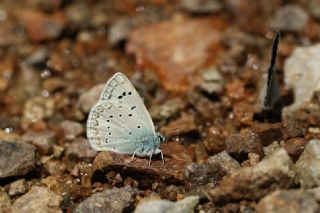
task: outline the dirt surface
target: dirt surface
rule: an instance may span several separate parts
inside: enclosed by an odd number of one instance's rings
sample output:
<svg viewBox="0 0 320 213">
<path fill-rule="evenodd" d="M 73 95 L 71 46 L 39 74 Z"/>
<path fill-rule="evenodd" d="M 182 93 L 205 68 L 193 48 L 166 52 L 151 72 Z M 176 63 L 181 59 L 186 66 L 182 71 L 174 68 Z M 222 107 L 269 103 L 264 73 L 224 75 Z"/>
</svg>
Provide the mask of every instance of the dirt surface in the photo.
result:
<svg viewBox="0 0 320 213">
<path fill-rule="evenodd" d="M 287 206 L 290 212 L 320 212 L 320 84 L 319 68 L 320 64 L 320 2 L 316 0 L 305 1 L 263 0 L 259 1 L 207 0 L 172 1 L 160 0 L 102 0 L 98 1 L 38 0 L 13 1 L 3 0 L 0 4 L 0 212 L 203 212 L 284 212 Z M 160 145 L 164 155 L 164 165 L 160 156 L 154 155 L 149 166 L 149 158 L 135 157 L 105 151 L 99 152 L 91 148 L 86 137 L 86 121 L 91 107 L 96 103 L 107 80 L 116 72 L 122 72 L 129 78 L 143 99 L 157 130 L 166 137 L 166 141 Z M 273 39 L 277 30 L 281 34 L 274 74 L 279 87 L 272 96 L 280 98 L 272 109 L 264 110 L 263 101 L 266 93 L 267 73 L 270 62 Z"/>
</svg>

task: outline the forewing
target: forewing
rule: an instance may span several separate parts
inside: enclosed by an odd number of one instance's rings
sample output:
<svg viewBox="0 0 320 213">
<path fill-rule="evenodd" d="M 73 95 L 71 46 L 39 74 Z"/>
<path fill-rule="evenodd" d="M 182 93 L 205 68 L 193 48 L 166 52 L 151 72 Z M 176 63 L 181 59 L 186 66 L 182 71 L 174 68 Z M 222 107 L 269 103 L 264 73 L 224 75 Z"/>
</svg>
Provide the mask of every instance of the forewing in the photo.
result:
<svg viewBox="0 0 320 213">
<path fill-rule="evenodd" d="M 140 120 L 145 123 L 146 130 L 155 133 L 154 125 L 150 116 L 141 98 L 136 90 L 128 78 L 122 73 L 118 72 L 111 77 L 107 83 L 100 97 L 99 102 L 105 102 L 105 101 L 114 103 L 115 105 L 126 106 L 137 115 Z"/>
<path fill-rule="evenodd" d="M 147 127 L 144 122 L 142 122 L 138 116 L 137 111 L 132 110 L 125 105 L 116 105 L 115 103 L 106 101 L 100 101 L 90 111 L 87 123 L 87 137 L 92 147 L 97 150 L 107 150 L 114 151 L 118 153 L 122 153 L 131 154 L 139 148 L 142 148 L 143 144 L 142 141 L 147 141 L 152 139 L 152 133 L 146 129 Z"/>
</svg>

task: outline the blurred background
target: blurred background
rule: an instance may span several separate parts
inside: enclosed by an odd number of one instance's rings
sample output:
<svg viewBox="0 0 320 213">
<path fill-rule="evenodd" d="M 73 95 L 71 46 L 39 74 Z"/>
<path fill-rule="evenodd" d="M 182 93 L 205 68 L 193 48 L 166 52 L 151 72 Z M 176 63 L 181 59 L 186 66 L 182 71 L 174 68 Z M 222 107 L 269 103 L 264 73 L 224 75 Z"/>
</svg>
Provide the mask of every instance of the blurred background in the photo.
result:
<svg viewBox="0 0 320 213">
<path fill-rule="evenodd" d="M 30 125 L 46 125 L 43 120 L 49 118 L 55 122 L 65 119 L 83 121 L 90 106 L 85 100 L 78 98 L 92 86 L 105 82 L 115 72 L 122 72 L 132 77 L 143 96 L 151 96 L 147 101 L 159 104 L 172 92 L 185 92 L 199 85 L 205 92 L 221 94 L 223 89 L 227 90 L 227 99 L 239 99 L 245 95 L 248 103 L 257 98 L 256 90 L 259 86 L 269 62 L 271 43 L 275 30 L 279 30 L 282 34 L 279 52 L 280 60 L 277 67 L 280 71 L 283 66 L 283 59 L 289 55 L 296 46 L 308 45 L 319 40 L 320 3 L 316 0 L 305 1 L 301 0 L 294 1 L 276 0 L 269 1 L 201 0 L 171 1 L 160 0 L 144 1 L 125 0 L 115 1 L 81 1 L 61 0 L 45 1 L 37 0 L 17 1 L 1 0 L 0 5 L 0 81 L 1 130 L 9 131 L 15 129 L 26 128 Z M 218 76 L 206 77 L 223 82 L 222 76 L 229 79 L 238 78 L 227 85 L 213 85 L 207 82 L 201 82 L 202 78 L 199 74 L 204 68 L 219 70 Z M 241 75 L 247 82 L 239 81 L 239 75 Z M 147 83 L 141 84 L 142 77 Z M 281 79 L 281 71 L 277 75 Z M 241 89 L 241 84 L 246 87 Z"/>
</svg>

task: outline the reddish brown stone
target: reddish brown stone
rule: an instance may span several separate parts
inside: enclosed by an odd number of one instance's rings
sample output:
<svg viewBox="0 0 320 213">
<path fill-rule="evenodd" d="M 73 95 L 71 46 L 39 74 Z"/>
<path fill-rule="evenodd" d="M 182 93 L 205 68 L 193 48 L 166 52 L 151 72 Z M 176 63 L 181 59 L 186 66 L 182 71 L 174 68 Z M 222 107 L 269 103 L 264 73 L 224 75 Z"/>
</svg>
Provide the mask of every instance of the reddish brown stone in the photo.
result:
<svg viewBox="0 0 320 213">
<path fill-rule="evenodd" d="M 231 81 L 226 83 L 226 93 L 227 97 L 229 97 L 233 102 L 241 100 L 245 100 L 248 98 L 248 94 L 246 93 L 245 88 L 244 82 L 239 79 L 235 79 L 237 80 Z"/>
<path fill-rule="evenodd" d="M 224 28 L 225 24 L 222 20 L 214 17 L 208 18 L 191 19 L 183 18 L 179 18 L 139 28 L 133 31 L 129 39 L 127 50 L 128 53 L 134 53 L 140 62 L 154 68 L 156 74 L 166 88 L 172 90 L 186 90 L 188 83 L 188 78 L 192 79 L 191 75 L 205 64 L 209 60 L 215 58 L 214 56 L 218 53 L 221 47 L 219 43 L 222 37 L 221 32 Z M 208 50 L 214 50 L 212 52 Z"/>
<path fill-rule="evenodd" d="M 308 143 L 310 141 L 304 138 L 294 138 L 282 143 L 281 142 L 281 147 L 285 149 L 290 156 L 294 158 L 293 159 L 297 160 L 304 150 L 305 147 Z"/>
<path fill-rule="evenodd" d="M 161 132 L 168 137 L 174 136 L 187 133 L 193 132 L 197 130 L 197 128 L 193 115 L 187 114 L 183 114 L 182 116 L 175 120 L 171 121 L 168 125 L 161 128 Z"/>
<path fill-rule="evenodd" d="M 111 152 L 100 152 L 95 158 L 93 164 L 93 171 L 102 170 L 107 171 L 111 169 L 119 169 L 126 173 L 133 174 L 138 178 L 142 178 L 145 183 L 149 181 L 153 181 L 156 179 L 164 181 L 177 182 L 184 181 L 184 169 L 187 162 L 182 160 L 178 160 L 171 158 L 165 158 L 165 164 L 162 163 L 161 159 L 157 158 L 154 156 L 150 166 L 148 163 L 150 159 L 146 158 L 135 157 L 132 161 L 131 156 L 127 155 L 123 155 Z"/>
<path fill-rule="evenodd" d="M 6 90 L 8 88 L 10 81 L 11 80 L 15 70 L 15 59 L 12 55 L 11 57 L 4 58 L 3 60 L 0 60 L 0 92 L 2 92 Z"/>
<path fill-rule="evenodd" d="M 66 25 L 65 19 L 62 13 L 57 12 L 52 14 L 53 15 L 47 15 L 41 12 L 37 11 L 30 11 L 25 14 L 24 18 L 27 33 L 31 40 L 35 42 L 40 42 L 49 41 L 58 38 L 64 29 Z"/>
<path fill-rule="evenodd" d="M 283 121 L 283 126 L 282 131 L 283 135 L 283 139 L 286 140 L 297 137 L 301 137 L 305 134 L 306 130 L 297 122 L 293 120 L 288 119 L 288 120 Z"/>
<path fill-rule="evenodd" d="M 263 145 L 266 146 L 270 145 L 273 141 L 277 140 L 278 141 L 282 139 L 282 130 L 281 132 L 282 127 L 282 123 L 272 123 L 274 124 L 268 123 L 260 123 L 258 124 L 254 124 L 252 127 L 252 131 L 258 135 Z"/>
<path fill-rule="evenodd" d="M 195 143 L 197 144 L 193 144 L 187 148 L 192 149 L 192 153 L 191 155 L 195 162 L 202 163 L 206 162 L 208 158 L 208 154 L 205 147 L 204 143 Z"/>
<path fill-rule="evenodd" d="M 214 121 L 215 119 L 223 117 L 224 113 L 225 115 L 225 110 L 222 105 L 221 102 L 213 102 L 207 98 L 196 92 L 189 92 L 187 97 L 189 102 L 203 118 L 209 121 Z"/>
<path fill-rule="evenodd" d="M 237 125 L 252 125 L 253 123 L 254 110 L 253 105 L 248 103 L 242 102 L 238 103 L 236 103 L 233 107 L 234 119 Z"/>
<path fill-rule="evenodd" d="M 257 134 L 253 133 L 250 131 L 244 131 L 239 134 L 234 134 L 230 135 L 226 138 L 225 145 L 225 151 L 233 155 L 238 158 L 247 157 L 249 153 L 255 153 L 259 155 L 261 157 L 263 157 L 263 148 L 260 140 Z"/>
<path fill-rule="evenodd" d="M 172 142 L 168 141 L 170 142 L 166 142 L 162 144 L 161 145 L 161 149 L 163 152 L 165 156 L 169 156 L 172 158 L 177 159 L 175 160 L 191 161 L 191 158 L 184 145 L 180 144 L 176 142 Z"/>
<path fill-rule="evenodd" d="M 208 129 L 207 133 L 207 137 L 205 138 L 204 143 L 206 149 L 209 154 L 215 154 L 224 151 L 225 147 L 225 137 L 223 136 L 222 135 L 221 131 L 214 127 L 212 127 Z"/>
<path fill-rule="evenodd" d="M 297 123 L 293 121 L 287 120 L 283 122 L 273 123 L 264 123 L 254 124 L 252 127 L 252 131 L 257 134 L 258 134 L 261 141 L 264 146 L 268 146 L 269 145 L 274 141 L 287 140 L 292 138 L 299 137 L 303 136 L 304 132 L 304 130 L 300 127 L 298 123 Z"/>
</svg>

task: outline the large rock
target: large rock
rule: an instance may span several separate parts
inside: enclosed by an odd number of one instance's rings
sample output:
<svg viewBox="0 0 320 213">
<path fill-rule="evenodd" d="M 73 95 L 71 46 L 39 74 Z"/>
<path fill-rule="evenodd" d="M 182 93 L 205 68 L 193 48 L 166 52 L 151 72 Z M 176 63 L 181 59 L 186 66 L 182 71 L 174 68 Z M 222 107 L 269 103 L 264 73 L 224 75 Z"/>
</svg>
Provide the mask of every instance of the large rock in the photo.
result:
<svg viewBox="0 0 320 213">
<path fill-rule="evenodd" d="M 79 204 L 75 210 L 76 213 L 85 213 L 89 212 L 102 213 L 106 212 L 111 213 L 122 213 L 122 212 L 131 210 L 134 202 L 134 198 L 137 192 L 136 190 L 129 186 L 120 189 L 116 188 L 112 189 L 108 189 L 102 192 L 93 194 L 92 196 L 86 199 Z"/>
<path fill-rule="evenodd" d="M 213 58 L 221 48 L 220 43 L 225 24 L 221 19 L 214 18 L 209 18 L 190 19 L 182 18 L 178 18 L 134 29 L 129 38 L 129 41 L 127 47 L 127 52 L 135 54 L 138 59 L 145 64 L 153 68 L 160 81 L 167 89 L 176 90 L 185 90 L 188 84 L 188 79 L 194 81 L 194 78 L 190 78 L 192 74 L 199 70 L 208 60 Z M 210 50 L 215 50 L 211 52 Z"/>
<path fill-rule="evenodd" d="M 218 187 L 212 189 L 209 193 L 210 198 L 214 201 L 225 201 L 232 200 L 249 199 L 253 200 L 258 199 L 262 197 L 268 193 L 276 189 L 283 188 L 287 188 L 291 183 L 293 179 L 294 175 L 292 170 L 293 164 L 290 158 L 284 149 L 280 148 L 272 154 L 264 159 L 259 163 L 255 166 L 251 167 L 244 167 L 235 172 L 228 176 L 225 176 Z"/>
<path fill-rule="evenodd" d="M 279 8 L 272 20 L 271 23 L 271 27 L 277 30 L 285 31 L 298 32 L 304 29 L 307 25 L 308 20 L 309 18 L 308 13 L 303 10 L 300 6 L 293 4 L 289 4 Z"/>
<path fill-rule="evenodd" d="M 62 213 L 62 210 L 60 208 L 60 204 L 62 200 L 61 196 L 56 194 L 49 189 L 45 187 L 33 186 L 31 190 L 27 193 L 21 197 L 16 200 L 13 205 L 12 211 L 15 213 L 21 213 L 25 212 L 40 213 L 46 212 L 53 213 Z"/>
<path fill-rule="evenodd" d="M 137 206 L 136 211 L 135 209 L 134 213 L 150 213 L 148 212 L 157 213 L 193 213 L 194 211 L 194 207 L 198 204 L 199 200 L 199 197 L 195 196 L 189 196 L 177 202 L 174 202 L 166 200 L 154 200 L 143 202 Z"/>
<path fill-rule="evenodd" d="M 293 89 L 294 95 L 294 103 L 288 107 L 284 108 L 284 114 L 288 113 L 291 111 L 301 108 L 303 104 L 310 101 L 315 91 L 318 91 L 320 88 L 320 74 L 319 70 L 320 64 L 320 44 L 316 44 L 308 47 L 299 47 L 295 49 L 290 57 L 285 61 L 284 68 L 284 81 L 286 86 Z"/>
<path fill-rule="evenodd" d="M 102 171 L 109 171 L 113 169 L 120 170 L 124 171 L 129 174 L 133 174 L 144 184 L 148 185 L 148 184 L 152 185 L 155 180 L 165 181 L 174 183 L 179 182 L 183 182 L 185 179 L 184 173 L 184 169 L 188 162 L 186 159 L 181 159 L 182 155 L 174 156 L 178 159 L 170 158 L 165 156 L 165 163 L 163 164 L 159 155 L 157 161 L 155 156 L 154 156 L 150 166 L 149 163 L 149 158 L 144 158 L 136 157 L 132 160 L 130 155 L 119 154 L 112 152 L 106 152 L 108 151 L 98 153 L 95 158 L 93 164 L 93 168 L 95 172 Z M 180 154 L 184 152 L 181 151 L 175 154 Z M 164 153 L 168 153 L 167 152 L 162 149 Z"/>
<path fill-rule="evenodd" d="M 9 142 L 0 140 L 0 178 L 4 178 L 14 176 L 21 176 L 26 174 L 32 170 L 35 166 L 36 161 L 35 160 L 35 150 L 36 148 L 34 146 L 27 143 L 21 142 Z"/>
<path fill-rule="evenodd" d="M 302 187 L 309 187 L 320 186 L 320 140 L 314 139 L 315 140 L 311 140 L 305 148 L 304 151 L 298 160 L 295 165 L 295 168 L 297 176 L 296 177 Z"/>
<path fill-rule="evenodd" d="M 297 213 L 301 212 L 308 213 L 314 213 L 319 212 L 320 205 L 319 204 L 319 198 L 318 194 L 320 193 L 320 187 L 312 190 L 295 189 L 289 190 L 277 190 L 269 194 L 260 200 L 256 207 L 257 213 Z"/>
</svg>

